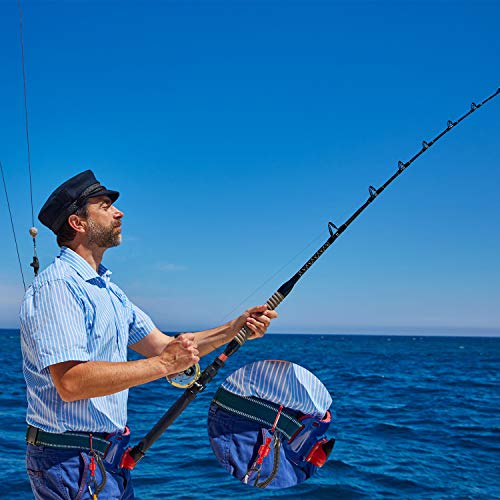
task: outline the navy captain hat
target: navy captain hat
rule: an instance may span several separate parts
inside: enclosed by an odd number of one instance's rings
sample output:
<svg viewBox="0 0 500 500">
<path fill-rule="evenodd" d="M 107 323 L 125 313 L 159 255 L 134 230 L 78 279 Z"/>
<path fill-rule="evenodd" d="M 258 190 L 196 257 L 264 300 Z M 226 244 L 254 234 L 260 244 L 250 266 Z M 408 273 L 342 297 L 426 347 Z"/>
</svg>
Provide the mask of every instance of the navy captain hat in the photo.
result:
<svg viewBox="0 0 500 500">
<path fill-rule="evenodd" d="M 114 203 L 119 196 L 119 192 L 107 189 L 96 180 L 94 173 L 90 169 L 80 173 L 66 181 L 54 190 L 45 203 L 39 213 L 38 218 L 40 222 L 57 234 L 67 220 L 68 217 L 82 207 L 89 198 L 99 196 L 108 196 Z"/>
</svg>

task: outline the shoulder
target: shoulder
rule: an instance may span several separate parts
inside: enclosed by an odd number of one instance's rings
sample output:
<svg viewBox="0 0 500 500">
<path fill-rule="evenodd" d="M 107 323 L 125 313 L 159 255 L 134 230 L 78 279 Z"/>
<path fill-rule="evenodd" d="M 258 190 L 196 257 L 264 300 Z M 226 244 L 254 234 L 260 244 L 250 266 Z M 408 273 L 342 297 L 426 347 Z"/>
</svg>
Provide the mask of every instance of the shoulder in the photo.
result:
<svg viewBox="0 0 500 500">
<path fill-rule="evenodd" d="M 26 291 L 24 298 L 24 302 L 31 299 L 39 294 L 52 289 L 67 290 L 77 295 L 80 287 L 78 283 L 79 277 L 75 271 L 67 263 L 56 257 L 53 262 L 36 277 Z"/>
<path fill-rule="evenodd" d="M 125 293 L 119 286 L 114 283 L 110 281 L 108 287 L 109 285 L 110 290 L 124 303 L 130 303 L 130 301 Z"/>
</svg>

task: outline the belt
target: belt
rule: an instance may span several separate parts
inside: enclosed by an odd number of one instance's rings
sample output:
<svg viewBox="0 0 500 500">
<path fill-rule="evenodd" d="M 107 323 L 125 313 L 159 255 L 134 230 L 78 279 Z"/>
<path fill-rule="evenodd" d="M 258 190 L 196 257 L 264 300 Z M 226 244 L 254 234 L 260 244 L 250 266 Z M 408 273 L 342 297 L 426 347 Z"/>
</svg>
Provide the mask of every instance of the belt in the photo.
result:
<svg viewBox="0 0 500 500">
<path fill-rule="evenodd" d="M 79 432 L 50 433 L 29 425 L 26 434 L 26 441 L 30 444 L 39 446 L 39 445 L 65 449 L 80 449 L 90 451 L 90 437 L 91 433 Z M 111 442 L 104 437 L 108 435 L 107 433 L 92 433 L 92 449 L 100 454 L 104 456 Z"/>
<path fill-rule="evenodd" d="M 240 396 L 235 394 L 220 387 L 217 391 L 212 402 L 229 413 L 243 417 L 271 428 L 277 416 L 280 406 L 272 402 L 254 397 Z M 303 426 L 297 417 L 297 412 L 293 413 L 289 410 L 283 409 L 275 428 L 282 433 L 290 441 L 294 436 Z"/>
</svg>

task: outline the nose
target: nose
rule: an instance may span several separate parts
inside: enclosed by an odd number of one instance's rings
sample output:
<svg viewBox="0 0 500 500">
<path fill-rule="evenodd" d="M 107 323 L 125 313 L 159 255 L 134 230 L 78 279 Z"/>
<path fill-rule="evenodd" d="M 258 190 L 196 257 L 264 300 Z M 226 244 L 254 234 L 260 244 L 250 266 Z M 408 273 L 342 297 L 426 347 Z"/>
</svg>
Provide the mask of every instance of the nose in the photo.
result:
<svg viewBox="0 0 500 500">
<path fill-rule="evenodd" d="M 113 205 L 114 210 L 115 212 L 113 216 L 114 218 L 121 219 L 124 215 L 124 213 L 117 208 L 117 207 Z"/>
</svg>

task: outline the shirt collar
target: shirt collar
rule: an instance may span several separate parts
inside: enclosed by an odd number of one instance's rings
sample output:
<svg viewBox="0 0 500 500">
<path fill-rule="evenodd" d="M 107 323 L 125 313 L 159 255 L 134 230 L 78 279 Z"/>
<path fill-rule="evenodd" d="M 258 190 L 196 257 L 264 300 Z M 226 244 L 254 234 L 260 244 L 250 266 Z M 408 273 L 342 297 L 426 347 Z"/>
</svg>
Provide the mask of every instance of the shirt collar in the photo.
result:
<svg viewBox="0 0 500 500">
<path fill-rule="evenodd" d="M 59 256 L 60 260 L 66 263 L 71 267 L 86 281 L 88 281 L 96 278 L 100 278 L 109 283 L 112 272 L 103 265 L 99 263 L 98 272 L 95 271 L 86 260 L 68 247 L 61 247 L 61 252 Z"/>
</svg>

